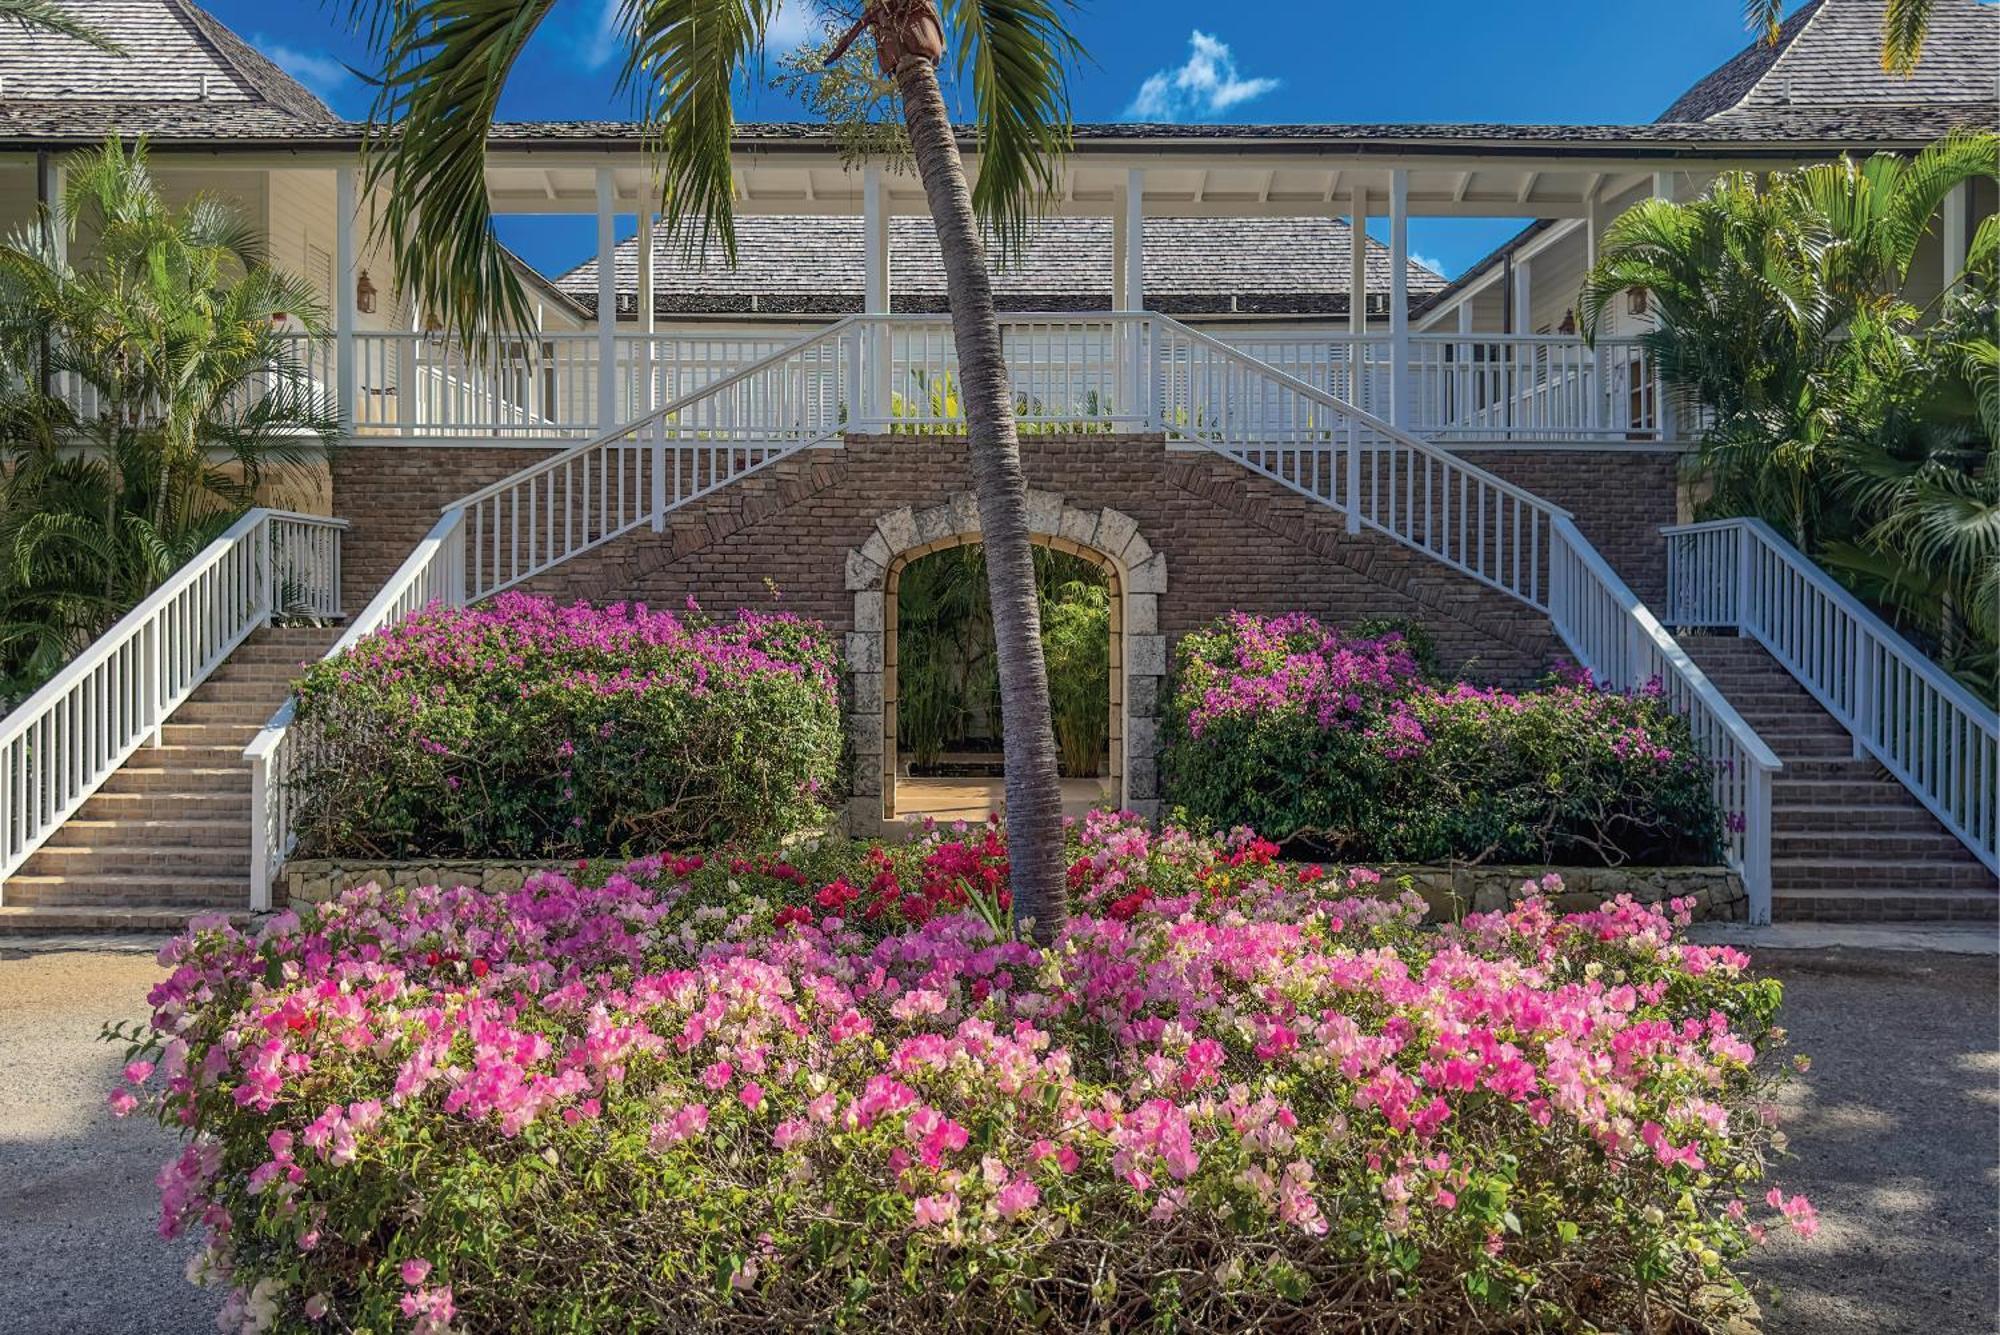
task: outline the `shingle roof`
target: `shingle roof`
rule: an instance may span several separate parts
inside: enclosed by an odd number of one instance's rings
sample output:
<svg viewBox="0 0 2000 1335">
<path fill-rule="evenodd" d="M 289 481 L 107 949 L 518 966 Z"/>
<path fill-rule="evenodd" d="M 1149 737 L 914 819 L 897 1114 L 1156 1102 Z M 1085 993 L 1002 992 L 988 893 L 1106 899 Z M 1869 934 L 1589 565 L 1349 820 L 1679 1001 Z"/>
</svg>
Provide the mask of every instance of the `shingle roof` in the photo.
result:
<svg viewBox="0 0 2000 1335">
<path fill-rule="evenodd" d="M 2000 6 L 1971 0 L 1936 0 L 1919 63 L 1908 76 L 1886 72 L 1880 65 L 1884 0 L 1814 0 L 1784 22 L 1776 45 L 1757 41 L 1687 91 L 1659 118 L 1661 122 L 1755 122 L 1773 112 L 1812 108 L 1842 109 L 1851 115 L 1872 116 L 1896 108 L 1938 109 L 1942 106 L 1993 103 L 2000 74 Z"/>
<path fill-rule="evenodd" d="M 1152 218 L 1145 220 L 1145 299 L 1149 308 L 1179 314 L 1341 314 L 1347 311 L 1350 264 L 1349 232 L 1345 222 L 1332 218 L 1277 217 L 1269 218 Z M 861 219 L 850 216 L 746 216 L 737 220 L 740 265 L 730 270 L 717 247 L 704 258 L 688 258 L 661 235 L 655 242 L 655 310 L 661 314 L 844 314 L 862 309 L 864 244 Z M 1003 310 L 1110 309 L 1114 241 L 1112 219 L 1079 216 L 1047 218 L 1038 226 L 1022 258 L 994 275 L 996 297 Z M 896 311 L 927 312 L 945 309 L 945 288 L 935 231 L 924 217 L 891 219 L 891 299 Z M 615 264 L 621 313 L 637 310 L 637 239 L 619 246 Z M 594 259 L 558 279 L 565 292 L 595 310 L 599 267 Z M 1368 290 L 1386 295 L 1391 281 L 1387 248 L 1369 241 Z M 1413 302 L 1441 288 L 1443 277 L 1413 262 L 1407 279 Z"/>
<path fill-rule="evenodd" d="M 101 136 L 112 129 L 140 132 L 149 118 L 163 125 L 199 124 L 214 138 L 241 131 L 261 135 L 338 125 L 340 120 L 314 95 L 191 0 L 65 0 L 69 11 L 123 47 L 122 54 L 105 53 L 77 39 L 36 31 L 7 30 L 0 47 L 0 123 Z"/>
<path fill-rule="evenodd" d="M 1687 90 L 1657 120 L 1654 126 L 1676 131 L 1697 123 L 1703 132 L 1768 134 L 1775 126 L 1803 127 L 1819 121 L 1871 125 L 1878 130 L 1926 128 L 1912 138 L 1919 143 L 1960 127 L 1991 128 L 2000 117 L 2000 5 L 1972 0 L 1936 0 L 1919 65 L 1908 77 L 1886 73 L 1880 63 L 1884 0 L 1814 0 L 1783 21 L 1776 44 L 1757 40 Z M 1491 252 L 1426 301 L 1420 311 L 1440 306 L 1553 223 L 1538 219 Z"/>
</svg>

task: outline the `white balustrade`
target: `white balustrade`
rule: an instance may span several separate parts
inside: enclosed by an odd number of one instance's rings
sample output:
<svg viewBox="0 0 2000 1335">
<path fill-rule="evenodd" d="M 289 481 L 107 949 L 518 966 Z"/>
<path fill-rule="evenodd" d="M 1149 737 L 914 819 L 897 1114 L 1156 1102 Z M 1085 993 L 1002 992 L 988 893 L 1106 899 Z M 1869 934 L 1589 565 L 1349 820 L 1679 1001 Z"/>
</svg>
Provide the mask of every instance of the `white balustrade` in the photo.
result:
<svg viewBox="0 0 2000 1335">
<path fill-rule="evenodd" d="M 339 536 L 345 522 L 260 508 L 251 510 L 92 643 L 86 650 L 0 722 L 0 879 L 14 872 L 125 761 L 148 742 L 157 744 L 161 727 L 193 690 L 252 632 L 275 617 L 301 611 L 330 617 L 339 613 Z"/>
<path fill-rule="evenodd" d="M 1735 630 L 1762 645 L 1853 736 L 1856 755 L 1872 756 L 1990 868 L 2000 875 L 2000 715 L 1909 642 L 1761 519 L 1737 518 L 1665 529 L 1669 545 L 1669 616 L 1678 625 Z"/>
</svg>

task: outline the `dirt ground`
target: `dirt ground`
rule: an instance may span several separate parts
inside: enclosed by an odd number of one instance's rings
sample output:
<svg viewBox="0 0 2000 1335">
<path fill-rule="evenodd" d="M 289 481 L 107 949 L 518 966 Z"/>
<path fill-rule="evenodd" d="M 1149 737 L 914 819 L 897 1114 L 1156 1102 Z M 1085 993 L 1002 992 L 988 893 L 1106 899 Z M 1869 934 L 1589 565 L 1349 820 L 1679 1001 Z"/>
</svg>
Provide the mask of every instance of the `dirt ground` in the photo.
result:
<svg viewBox="0 0 2000 1335">
<path fill-rule="evenodd" d="M 1793 1154 L 1774 1175 L 1787 1191 L 1804 1191 L 1819 1207 L 1822 1231 L 1811 1244 L 1782 1236 L 1751 1265 L 1769 1331 L 1793 1335 L 1971 1335 L 1997 1330 L 2000 1313 L 2000 998 L 1994 958 L 1848 950 L 1764 952 L 1758 966 L 1784 981 L 1794 1050 L 1812 1056 L 1812 1068 L 1786 1091 Z M 141 1018 L 157 968 L 147 953 L 23 953 L 0 948 L 0 1330 L 27 1335 L 188 1335 L 212 1331 L 220 1295 L 192 1288 L 182 1274 L 192 1246 L 157 1238 L 154 1173 L 173 1147 L 151 1123 L 113 1120 L 102 1102 L 121 1062 L 121 1049 L 95 1041 L 103 1020 Z"/>
</svg>

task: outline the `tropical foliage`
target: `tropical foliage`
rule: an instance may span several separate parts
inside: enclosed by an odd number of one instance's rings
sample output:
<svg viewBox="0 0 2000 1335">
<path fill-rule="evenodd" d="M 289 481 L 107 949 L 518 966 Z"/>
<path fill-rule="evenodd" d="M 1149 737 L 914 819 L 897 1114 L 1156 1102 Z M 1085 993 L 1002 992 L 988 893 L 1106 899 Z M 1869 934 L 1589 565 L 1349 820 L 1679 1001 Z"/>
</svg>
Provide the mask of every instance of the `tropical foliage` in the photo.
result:
<svg viewBox="0 0 2000 1335">
<path fill-rule="evenodd" d="M 0 363 L 18 371 L 0 378 L 0 694 L 18 695 L 53 672 L 239 517 L 264 488 L 302 487 L 338 431 L 327 396 L 310 385 L 281 331 L 287 317 L 307 331 L 320 327 L 319 305 L 308 287 L 265 263 L 258 234 L 223 204 L 205 197 L 170 206 L 148 173 L 144 142 L 127 149 L 116 140 L 71 162 L 63 198 L 36 223 L 0 243 Z"/>
<path fill-rule="evenodd" d="M 1061 794 L 1045 662 L 1042 658 L 1027 517 L 1027 492 L 986 254 L 987 236 L 1007 250 L 1018 246 L 1059 179 L 1058 160 L 1070 144 L 1068 73 L 1080 51 L 1065 24 L 1064 0 L 899 0 L 866 6 L 827 51 L 828 62 L 874 63 L 879 77 L 841 79 L 859 115 L 870 100 L 865 88 L 893 89 L 908 154 L 922 180 L 943 258 L 975 496 L 981 513 L 1001 691 L 1014 875 L 1021 911 L 1052 931 L 1063 913 Z M 450 332 L 476 341 L 496 330 L 529 327 L 526 295 L 494 236 L 484 173 L 488 135 L 504 86 L 556 0 L 350 0 L 383 56 L 365 179 L 387 193 L 378 224 L 394 252 L 398 288 L 442 317 Z M 621 0 L 608 11 L 626 53 L 619 84 L 635 94 L 647 129 L 667 238 L 693 249 L 713 241 L 735 258 L 732 99 L 740 79 L 756 76 L 780 0 Z M 968 183 L 941 81 L 941 68 L 970 104 L 981 159 L 977 183 Z"/>
<path fill-rule="evenodd" d="M 516 893 L 362 887 L 246 934 L 205 924 L 168 946 L 151 1026 L 137 1034 L 112 1108 L 154 1115 L 188 1143 L 160 1174 L 163 1232 L 207 1235 L 191 1273 L 226 1286 L 229 1328 L 448 1331 L 1722 1330 L 1746 1308 L 1732 1266 L 1776 1225 L 1811 1236 L 1813 1206 L 1761 1181 L 1775 1138 L 1779 986 L 1750 976 L 1741 952 L 1680 941 L 1670 914 L 1624 901 L 1561 918 L 1541 898 L 1443 930 L 1420 929 L 1421 900 L 1388 897 L 1372 875 L 1281 864 L 1251 835 L 1202 839 L 1098 814 L 1073 831 L 1067 854 L 1075 915 L 1045 948 L 994 929 L 1009 879 L 998 829 L 889 847 L 835 843 L 782 857 L 650 857 L 607 876 L 538 875 Z"/>
<path fill-rule="evenodd" d="M 945 751 L 998 742 L 1001 713 L 983 547 L 975 543 L 922 557 L 902 570 L 897 589 L 897 739 L 919 768 L 935 765 Z M 1034 552 L 1043 646 L 1063 774 L 1092 777 L 1099 774 L 1109 740 L 1110 592 L 1105 571 L 1087 559 L 1039 545 Z"/>
<path fill-rule="evenodd" d="M 1163 730 L 1162 776 L 1167 799 L 1201 827 L 1254 827 L 1296 849 L 1353 861 L 1524 863 L 1538 865 L 1707 865 L 1718 861 L 1722 821 L 1712 797 L 1711 773 L 1682 720 L 1655 691 L 1603 692 L 1575 673 L 1535 691 L 1518 692 L 1431 680 L 1412 644 L 1398 631 L 1344 635 L 1301 613 L 1267 619 L 1237 612 L 1180 640 Z"/>
<path fill-rule="evenodd" d="M 12 27 L 28 33 L 42 32 L 73 38 L 109 53 L 122 53 L 123 48 L 92 25 L 77 16 L 72 6 L 52 0 L 0 0 L 0 28 Z"/>
<path fill-rule="evenodd" d="M 1650 289 L 1662 324 L 1651 338 L 1663 374 L 1701 419 L 1700 451 L 1706 516 L 1757 514 L 1883 609 L 1955 670 L 1991 689 L 2000 600 L 2000 461 L 1994 453 L 2000 402 L 1994 331 L 2000 300 L 2000 227 L 1989 217 L 1973 237 L 1967 269 L 1939 300 L 1920 309 L 1901 295 L 1944 198 L 1962 182 L 1995 175 L 2000 137 L 1968 133 L 1949 136 L 1911 159 L 1885 154 L 1857 163 L 1844 160 L 1760 180 L 1747 174 L 1726 175 L 1697 201 L 1643 203 L 1611 224 L 1583 296 L 1586 330 L 1593 330 L 1611 301 L 1630 288 Z"/>
<path fill-rule="evenodd" d="M 297 685 L 297 723 L 330 760 L 300 774 L 291 795 L 301 856 L 519 858 L 614 855 L 667 843 L 692 846 L 780 837 L 823 818 L 841 752 L 835 656 L 823 628 L 796 618 L 743 612 L 723 621 L 620 605 L 599 609 L 509 593 L 478 609 L 431 609 L 371 636 L 336 658 L 315 663 Z"/>
<path fill-rule="evenodd" d="M 1884 69 L 1901 74 L 1910 74 L 1920 61 L 1930 20 L 1939 0 L 1886 0 L 1882 28 L 1881 62 Z M 1751 27 L 1762 32 L 1766 41 L 1774 44 L 1778 42 L 1787 7 L 1791 0 L 1747 0 L 1746 15 Z"/>
</svg>

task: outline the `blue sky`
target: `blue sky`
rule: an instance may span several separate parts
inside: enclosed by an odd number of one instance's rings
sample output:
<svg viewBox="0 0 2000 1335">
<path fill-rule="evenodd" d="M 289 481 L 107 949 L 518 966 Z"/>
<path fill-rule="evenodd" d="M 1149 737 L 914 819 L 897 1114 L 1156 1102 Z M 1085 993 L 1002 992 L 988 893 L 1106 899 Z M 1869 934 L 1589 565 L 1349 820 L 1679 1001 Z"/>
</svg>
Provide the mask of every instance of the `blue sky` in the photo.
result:
<svg viewBox="0 0 2000 1335">
<path fill-rule="evenodd" d="M 1747 43 L 1740 0 L 1553 0 L 1535 4 L 1461 0 L 1385 5 L 1336 0 L 1277 0 L 1230 6 L 1192 0 L 1084 0 L 1072 23 L 1091 57 L 1074 78 L 1072 94 L 1078 120 L 1561 122 L 1621 123 L 1651 120 L 1692 82 Z M 517 120 L 629 116 L 630 100 L 614 92 L 617 50 L 607 21 L 618 0 L 562 0 L 501 103 L 503 115 Z M 258 0 L 204 0 L 208 8 L 348 116 L 366 113 L 370 92 L 345 66 L 370 64 L 365 48 L 340 23 L 344 5 Z M 1449 275 L 1457 273 L 1519 227 L 1518 220 L 1415 220 L 1411 249 Z M 589 255 L 594 243 L 588 219 L 507 219 L 506 238 L 542 269 L 557 273 Z M 750 86 L 738 102 L 741 119 L 796 119 L 798 109 L 774 90 Z M 775 37 L 793 43 L 811 29 L 806 0 L 788 0 Z"/>
</svg>

